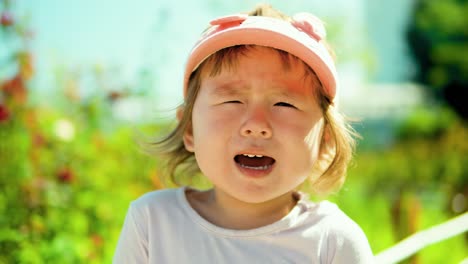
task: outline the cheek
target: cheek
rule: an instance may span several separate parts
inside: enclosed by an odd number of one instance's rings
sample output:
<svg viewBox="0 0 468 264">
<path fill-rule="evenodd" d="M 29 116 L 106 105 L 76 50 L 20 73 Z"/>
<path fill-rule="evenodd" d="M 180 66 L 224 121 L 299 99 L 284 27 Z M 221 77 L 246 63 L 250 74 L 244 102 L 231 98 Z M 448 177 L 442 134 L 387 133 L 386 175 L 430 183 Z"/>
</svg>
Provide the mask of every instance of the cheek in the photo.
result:
<svg viewBox="0 0 468 264">
<path fill-rule="evenodd" d="M 322 118 L 318 117 L 306 117 L 302 115 L 292 115 L 282 116 L 278 115 L 275 119 L 274 123 L 277 124 L 276 127 L 281 132 L 278 134 L 288 134 L 292 138 L 310 143 L 313 143 L 313 140 L 317 135 L 320 136 L 321 125 L 322 123 Z"/>
<path fill-rule="evenodd" d="M 228 111 L 211 106 L 201 105 L 195 105 L 193 111 L 192 115 L 193 127 L 193 133 L 195 138 L 207 138 L 211 140 L 215 140 L 217 138 L 221 135 L 224 135 L 223 131 L 233 131 L 232 125 L 235 123 L 235 119 L 238 115 Z M 213 136 L 216 134 L 216 137 Z"/>
<path fill-rule="evenodd" d="M 283 125 L 276 127 L 282 132 L 278 134 L 283 134 L 285 138 L 289 138 L 291 142 L 297 150 L 302 150 L 303 156 L 308 160 L 316 160 L 319 152 L 322 133 L 323 119 L 306 120 L 302 119 L 300 120 L 296 120 L 292 118 L 288 118 L 286 122 L 282 121 Z"/>
</svg>

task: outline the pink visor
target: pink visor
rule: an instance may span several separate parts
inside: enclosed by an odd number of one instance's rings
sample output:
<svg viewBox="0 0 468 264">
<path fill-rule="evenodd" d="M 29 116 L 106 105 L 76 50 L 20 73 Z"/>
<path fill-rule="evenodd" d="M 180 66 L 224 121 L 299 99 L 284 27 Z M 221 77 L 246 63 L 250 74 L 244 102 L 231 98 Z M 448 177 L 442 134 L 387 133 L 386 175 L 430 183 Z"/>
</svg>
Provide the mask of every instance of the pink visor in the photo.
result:
<svg viewBox="0 0 468 264">
<path fill-rule="evenodd" d="M 299 58 L 313 69 L 321 83 L 327 96 L 331 99 L 335 98 L 337 87 L 337 75 L 335 65 L 332 57 L 321 40 L 325 38 L 326 32 L 322 23 L 319 19 L 312 15 L 307 13 L 301 13 L 294 16 L 291 22 L 269 17 L 257 16 L 251 16 L 240 14 L 223 17 L 210 22 L 211 27 L 206 30 L 191 51 L 186 65 L 184 77 L 184 97 L 187 95 L 188 83 L 191 73 L 197 69 L 199 65 L 211 55 L 222 49 L 233 46 L 240 45 L 256 45 L 269 47 L 285 51 Z"/>
</svg>

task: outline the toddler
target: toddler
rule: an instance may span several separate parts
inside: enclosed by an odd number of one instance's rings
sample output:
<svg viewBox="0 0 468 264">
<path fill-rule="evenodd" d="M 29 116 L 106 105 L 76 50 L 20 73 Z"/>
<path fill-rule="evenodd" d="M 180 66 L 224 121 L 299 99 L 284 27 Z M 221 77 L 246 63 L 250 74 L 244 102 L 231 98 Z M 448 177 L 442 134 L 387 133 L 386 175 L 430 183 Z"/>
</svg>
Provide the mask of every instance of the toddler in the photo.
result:
<svg viewBox="0 0 468 264">
<path fill-rule="evenodd" d="M 186 173 L 198 170 L 212 183 L 212 188 L 205 190 L 182 187 L 151 192 L 132 202 L 127 214 L 114 257 L 115 263 L 373 263 L 373 256 L 367 240 L 361 229 L 335 205 L 329 201 L 312 202 L 298 189 L 306 183 L 317 193 L 325 194 L 337 189 L 342 185 L 354 145 L 354 133 L 337 110 L 336 94 L 339 86 L 334 61 L 325 41 L 326 32 L 321 21 L 310 13 L 300 13 L 290 18 L 266 5 L 260 5 L 253 12 L 222 17 L 212 21 L 192 50 L 186 64 L 184 82 L 184 103 L 178 110 L 178 125 L 168 136 L 154 144 L 158 152 L 168 157 L 167 169 L 175 182 L 175 173 L 183 168 Z"/>
</svg>

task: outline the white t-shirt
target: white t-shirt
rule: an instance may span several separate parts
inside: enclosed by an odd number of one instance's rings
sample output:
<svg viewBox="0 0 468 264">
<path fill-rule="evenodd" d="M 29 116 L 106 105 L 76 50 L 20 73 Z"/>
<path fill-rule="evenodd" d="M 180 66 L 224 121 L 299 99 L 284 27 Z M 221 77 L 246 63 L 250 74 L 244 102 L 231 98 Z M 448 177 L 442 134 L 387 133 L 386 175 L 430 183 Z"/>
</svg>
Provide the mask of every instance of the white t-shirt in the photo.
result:
<svg viewBox="0 0 468 264">
<path fill-rule="evenodd" d="M 131 203 L 125 221 L 114 256 L 113 263 L 204 263 L 322 263 L 373 263 L 374 259 L 366 237 L 360 227 L 348 217 L 333 203 L 326 201 L 315 203 L 311 202 L 303 195 L 290 213 L 280 220 L 269 225 L 249 230 L 232 230 L 219 227 L 202 218 L 188 203 L 184 188 L 155 191 L 148 193 Z"/>
</svg>

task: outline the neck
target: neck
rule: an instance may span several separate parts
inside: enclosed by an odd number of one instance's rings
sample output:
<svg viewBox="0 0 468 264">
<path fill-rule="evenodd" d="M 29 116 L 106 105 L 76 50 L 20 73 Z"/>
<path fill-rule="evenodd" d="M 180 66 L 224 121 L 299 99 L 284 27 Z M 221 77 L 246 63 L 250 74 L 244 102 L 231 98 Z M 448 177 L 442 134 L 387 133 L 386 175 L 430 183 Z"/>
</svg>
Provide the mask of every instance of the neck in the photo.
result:
<svg viewBox="0 0 468 264">
<path fill-rule="evenodd" d="M 198 193 L 197 197 L 193 197 L 191 204 L 196 211 L 207 220 L 218 226 L 225 228 L 232 229 L 244 230 L 256 228 L 276 222 L 288 214 L 295 205 L 297 201 L 291 191 L 285 194 L 272 200 L 260 203 L 247 203 L 239 200 L 219 190 L 213 189 L 206 192 Z"/>
</svg>

